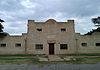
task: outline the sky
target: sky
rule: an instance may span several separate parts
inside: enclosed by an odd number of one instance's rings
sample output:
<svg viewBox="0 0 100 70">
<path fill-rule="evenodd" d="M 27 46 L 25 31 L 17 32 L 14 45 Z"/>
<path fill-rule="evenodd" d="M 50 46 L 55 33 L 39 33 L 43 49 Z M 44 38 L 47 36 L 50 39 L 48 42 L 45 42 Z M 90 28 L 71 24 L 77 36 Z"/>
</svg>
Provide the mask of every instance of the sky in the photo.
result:
<svg viewBox="0 0 100 70">
<path fill-rule="evenodd" d="M 91 19 L 95 17 L 100 16 L 100 0 L 0 0 L 0 18 L 4 20 L 6 22 L 2 23 L 4 27 L 4 31 L 10 34 L 19 34 L 26 33 L 27 31 L 27 21 L 29 20 L 42 21 L 44 22 L 49 19 L 54 19 L 59 22 L 60 21 L 65 22 L 70 19 L 74 19 L 75 21 L 75 30 L 78 34 L 79 33 L 83 34 L 88 32 L 94 28 L 94 24 L 92 23 Z"/>
</svg>

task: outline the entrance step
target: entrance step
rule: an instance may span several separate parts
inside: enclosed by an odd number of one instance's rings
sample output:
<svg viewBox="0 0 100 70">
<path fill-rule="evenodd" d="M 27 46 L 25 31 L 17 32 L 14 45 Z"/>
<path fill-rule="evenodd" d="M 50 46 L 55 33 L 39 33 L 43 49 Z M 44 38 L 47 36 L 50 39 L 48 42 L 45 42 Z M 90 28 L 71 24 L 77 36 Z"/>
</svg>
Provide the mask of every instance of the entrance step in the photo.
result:
<svg viewBox="0 0 100 70">
<path fill-rule="evenodd" d="M 48 55 L 48 60 L 51 61 L 63 61 L 65 60 L 60 57 L 56 55 Z"/>
<path fill-rule="evenodd" d="M 39 57 L 39 61 L 48 61 L 48 58 Z"/>
</svg>

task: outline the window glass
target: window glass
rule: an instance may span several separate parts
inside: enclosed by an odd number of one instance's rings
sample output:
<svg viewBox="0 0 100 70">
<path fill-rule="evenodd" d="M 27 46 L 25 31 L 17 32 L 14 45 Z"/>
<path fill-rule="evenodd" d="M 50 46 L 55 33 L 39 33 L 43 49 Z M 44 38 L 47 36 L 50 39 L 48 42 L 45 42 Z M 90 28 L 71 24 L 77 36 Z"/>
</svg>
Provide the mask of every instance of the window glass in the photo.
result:
<svg viewBox="0 0 100 70">
<path fill-rule="evenodd" d="M 21 44 L 19 43 L 17 43 L 16 42 L 15 47 L 21 47 Z"/>
<path fill-rule="evenodd" d="M 60 49 L 68 49 L 68 48 L 67 44 L 60 44 Z"/>
<path fill-rule="evenodd" d="M 42 29 L 41 28 L 37 28 L 37 31 L 42 31 Z"/>
<path fill-rule="evenodd" d="M 0 44 L 0 47 L 6 47 L 6 44 L 4 43 L 2 44 Z"/>
<path fill-rule="evenodd" d="M 96 43 L 96 46 L 100 46 L 100 43 Z"/>
<path fill-rule="evenodd" d="M 61 32 L 66 31 L 66 28 L 61 28 Z"/>
<path fill-rule="evenodd" d="M 81 43 L 82 46 L 87 46 L 87 43 Z"/>
<path fill-rule="evenodd" d="M 43 49 L 43 44 L 36 44 L 35 47 L 35 49 Z"/>
</svg>

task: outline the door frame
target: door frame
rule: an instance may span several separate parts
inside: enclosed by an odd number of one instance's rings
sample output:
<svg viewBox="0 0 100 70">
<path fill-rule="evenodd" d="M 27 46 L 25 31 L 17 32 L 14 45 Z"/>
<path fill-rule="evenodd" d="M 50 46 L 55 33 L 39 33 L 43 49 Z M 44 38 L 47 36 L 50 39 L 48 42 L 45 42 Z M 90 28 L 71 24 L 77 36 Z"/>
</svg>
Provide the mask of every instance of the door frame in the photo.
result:
<svg viewBox="0 0 100 70">
<path fill-rule="evenodd" d="M 56 43 L 48 43 L 49 45 L 49 55 L 54 55 L 55 53 L 54 49 L 55 50 L 54 48 L 54 44 Z"/>
</svg>

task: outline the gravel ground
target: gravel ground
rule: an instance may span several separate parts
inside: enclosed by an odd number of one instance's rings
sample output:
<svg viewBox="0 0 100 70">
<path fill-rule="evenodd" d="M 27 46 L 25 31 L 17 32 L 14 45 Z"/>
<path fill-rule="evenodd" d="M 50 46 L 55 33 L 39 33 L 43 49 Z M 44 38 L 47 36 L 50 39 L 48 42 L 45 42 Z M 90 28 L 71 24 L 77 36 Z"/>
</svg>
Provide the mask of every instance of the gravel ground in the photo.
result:
<svg viewBox="0 0 100 70">
<path fill-rule="evenodd" d="M 96 63 L 98 64 L 52 64 L 48 65 L 40 66 L 29 64 L 19 64 L 21 65 L 15 64 L 8 64 L 0 65 L 0 70 L 100 70 L 100 63 Z"/>
</svg>

